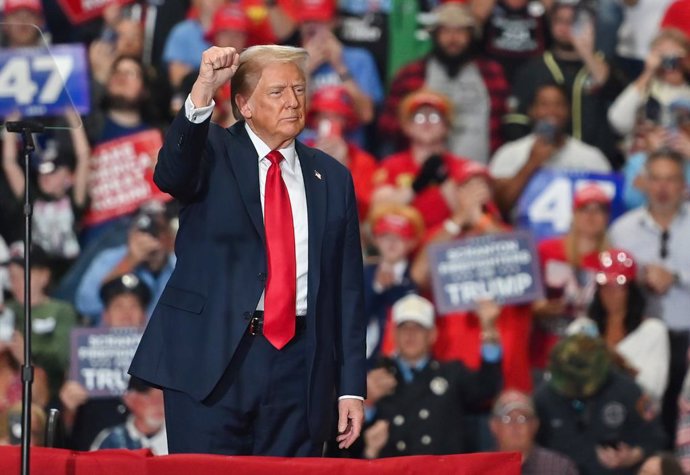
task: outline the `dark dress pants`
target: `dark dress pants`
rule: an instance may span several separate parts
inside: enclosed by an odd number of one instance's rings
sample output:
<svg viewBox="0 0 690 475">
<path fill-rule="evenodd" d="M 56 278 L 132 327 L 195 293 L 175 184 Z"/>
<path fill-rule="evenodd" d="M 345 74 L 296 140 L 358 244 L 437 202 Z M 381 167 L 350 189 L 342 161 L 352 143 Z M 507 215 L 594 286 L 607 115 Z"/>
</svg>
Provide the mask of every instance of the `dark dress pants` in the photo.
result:
<svg viewBox="0 0 690 475">
<path fill-rule="evenodd" d="M 303 333 L 298 335 L 281 350 L 277 350 L 261 335 L 245 334 L 228 368 L 216 387 L 204 401 L 197 402 L 185 393 L 164 389 L 167 438 L 170 453 L 201 453 L 239 455 L 258 455 L 300 457 L 321 456 L 323 444 L 312 441 L 309 435 L 306 410 L 307 400 L 307 376 L 306 337 Z"/>
</svg>

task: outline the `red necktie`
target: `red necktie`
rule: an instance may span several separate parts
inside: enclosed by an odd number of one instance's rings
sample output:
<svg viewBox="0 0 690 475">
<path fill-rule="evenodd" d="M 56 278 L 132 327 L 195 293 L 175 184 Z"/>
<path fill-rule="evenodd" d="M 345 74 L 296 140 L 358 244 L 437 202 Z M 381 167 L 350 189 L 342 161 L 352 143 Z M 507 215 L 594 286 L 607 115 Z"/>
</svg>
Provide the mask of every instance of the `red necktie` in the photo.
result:
<svg viewBox="0 0 690 475">
<path fill-rule="evenodd" d="M 280 152 L 273 150 L 266 157 L 272 162 L 267 173 L 265 192 L 264 217 L 268 264 L 268 276 L 265 293 L 263 334 L 274 347 L 281 350 L 295 335 L 296 296 L 296 268 L 295 239 L 291 206 L 288 191 L 281 174 L 280 163 L 284 158 Z"/>
</svg>

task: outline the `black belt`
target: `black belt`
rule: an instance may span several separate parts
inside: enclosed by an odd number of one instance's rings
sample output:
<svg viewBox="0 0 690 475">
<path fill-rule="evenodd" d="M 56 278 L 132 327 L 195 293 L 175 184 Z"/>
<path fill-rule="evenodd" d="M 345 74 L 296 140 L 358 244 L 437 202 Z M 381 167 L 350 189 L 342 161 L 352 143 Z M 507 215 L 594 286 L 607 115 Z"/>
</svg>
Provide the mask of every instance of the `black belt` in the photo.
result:
<svg viewBox="0 0 690 475">
<path fill-rule="evenodd" d="M 264 312 L 262 311 L 254 311 L 249 321 L 248 332 L 251 336 L 261 335 L 263 334 Z M 296 334 L 300 334 L 305 330 L 306 326 L 306 315 L 296 315 Z"/>
</svg>

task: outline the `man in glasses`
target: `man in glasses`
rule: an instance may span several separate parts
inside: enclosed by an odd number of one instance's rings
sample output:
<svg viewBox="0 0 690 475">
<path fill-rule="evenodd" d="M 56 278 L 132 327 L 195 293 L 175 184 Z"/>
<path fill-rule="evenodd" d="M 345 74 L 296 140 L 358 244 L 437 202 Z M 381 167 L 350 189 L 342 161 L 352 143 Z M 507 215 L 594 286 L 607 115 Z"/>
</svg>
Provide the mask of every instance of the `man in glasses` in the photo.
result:
<svg viewBox="0 0 690 475">
<path fill-rule="evenodd" d="M 520 452 L 522 456 L 522 475 L 536 475 L 546 473 L 569 475 L 575 475 L 579 473 L 574 463 L 567 457 L 554 451 L 536 445 L 535 439 L 539 426 L 539 422 L 532 399 L 526 394 L 516 390 L 505 390 L 498 398 L 493 407 L 492 418 L 490 422 L 490 429 L 496 440 L 498 450 L 502 452 Z"/>
<path fill-rule="evenodd" d="M 688 313 L 690 306 L 690 247 L 686 244 L 690 233 L 690 209 L 685 201 L 686 193 L 684 174 L 687 158 L 674 151 L 666 149 L 651 154 L 646 161 L 643 184 L 648 204 L 632 210 L 619 218 L 611 227 L 610 236 L 613 246 L 629 250 L 640 265 L 639 279 L 645 288 L 648 298 L 647 315 L 662 318 L 670 330 L 671 358 L 669 381 L 662 410 L 664 424 L 669 434 L 673 437 L 677 411 L 676 402 L 687 366 L 688 335 L 690 328 Z"/>
<path fill-rule="evenodd" d="M 453 117 L 452 106 L 449 98 L 445 95 L 430 89 L 421 89 L 405 96 L 398 109 L 398 120 L 410 144 L 408 149 L 385 158 L 373 178 L 375 190 L 372 196 L 372 204 L 383 202 L 392 202 L 404 205 L 410 204 L 419 210 L 424 218 L 426 227 L 430 228 L 440 224 L 450 216 L 452 207 L 452 180 L 447 180 L 452 163 L 466 160 L 450 153 L 447 143 Z"/>
</svg>

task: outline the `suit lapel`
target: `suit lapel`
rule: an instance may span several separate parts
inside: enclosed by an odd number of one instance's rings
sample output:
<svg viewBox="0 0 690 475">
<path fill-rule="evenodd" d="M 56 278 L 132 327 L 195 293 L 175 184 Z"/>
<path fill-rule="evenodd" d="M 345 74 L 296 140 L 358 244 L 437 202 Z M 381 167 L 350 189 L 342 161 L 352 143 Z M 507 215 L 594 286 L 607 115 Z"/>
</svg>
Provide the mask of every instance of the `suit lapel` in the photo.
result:
<svg viewBox="0 0 690 475">
<path fill-rule="evenodd" d="M 305 188 L 308 217 L 308 244 L 309 248 L 308 295 L 308 308 L 311 314 L 315 309 L 320 277 L 320 265 L 324 231 L 326 222 L 327 198 L 327 177 L 316 156 L 315 151 L 296 141 L 296 148 L 302 172 Z"/>
<path fill-rule="evenodd" d="M 238 141 L 240 146 L 233 150 L 228 150 L 229 141 L 224 141 L 226 152 L 225 154 L 235 175 L 236 181 L 245 206 L 257 232 L 263 242 L 265 243 L 265 235 L 263 217 L 261 206 L 259 183 L 258 156 L 256 151 L 244 127 L 244 122 L 240 121 L 228 129 L 229 133 L 235 137 Z"/>
</svg>

